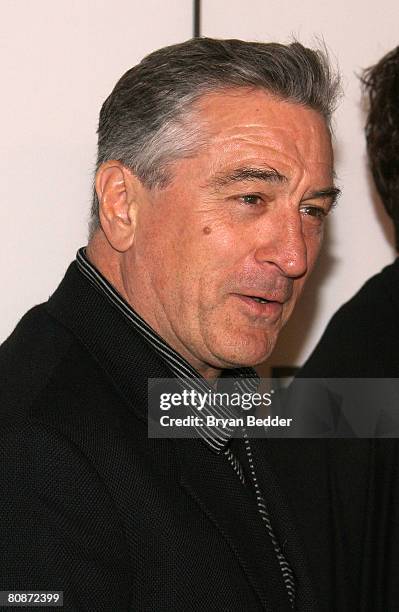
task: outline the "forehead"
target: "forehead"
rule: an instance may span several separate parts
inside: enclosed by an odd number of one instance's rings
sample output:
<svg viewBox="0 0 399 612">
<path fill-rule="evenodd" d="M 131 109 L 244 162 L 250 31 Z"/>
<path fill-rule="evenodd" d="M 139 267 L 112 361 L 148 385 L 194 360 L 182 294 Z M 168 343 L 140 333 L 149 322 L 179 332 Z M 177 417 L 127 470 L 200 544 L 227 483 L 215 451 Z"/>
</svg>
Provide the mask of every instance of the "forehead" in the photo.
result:
<svg viewBox="0 0 399 612">
<path fill-rule="evenodd" d="M 333 162 L 330 132 L 322 115 L 311 108 L 295 103 L 284 101 L 266 92 L 250 89 L 237 89 L 205 95 L 201 100 L 199 106 L 200 114 L 209 135 L 206 148 L 209 156 L 217 159 L 218 164 L 228 164 L 239 157 L 241 161 L 271 164 L 277 164 L 278 169 L 289 175 L 306 172 L 323 175 L 320 180 L 325 179 L 326 173 L 332 175 Z"/>
</svg>

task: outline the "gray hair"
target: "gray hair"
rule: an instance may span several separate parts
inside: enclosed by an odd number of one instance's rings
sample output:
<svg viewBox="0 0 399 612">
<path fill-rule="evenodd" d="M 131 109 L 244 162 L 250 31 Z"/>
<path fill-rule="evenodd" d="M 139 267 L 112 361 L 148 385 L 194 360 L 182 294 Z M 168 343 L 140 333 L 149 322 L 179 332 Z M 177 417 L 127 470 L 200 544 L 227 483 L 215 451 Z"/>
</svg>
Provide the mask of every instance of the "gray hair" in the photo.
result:
<svg viewBox="0 0 399 612">
<path fill-rule="evenodd" d="M 195 38 L 182 43 L 166 47 L 151 53 L 122 76 L 101 108 L 98 130 L 98 152 L 96 170 L 107 160 L 117 160 L 133 171 L 148 188 L 165 187 L 170 179 L 167 166 L 172 162 L 195 154 L 205 142 L 201 124 L 195 120 L 195 103 L 205 94 L 231 88 L 255 88 L 262 89 L 282 99 L 309 107 L 319 112 L 330 127 L 331 117 L 340 90 L 338 74 L 331 68 L 326 51 L 309 49 L 297 42 L 288 44 L 249 42 L 238 40 L 220 40 L 208 38 Z M 99 202 L 94 188 L 90 229 L 91 236 L 99 226 Z"/>
</svg>

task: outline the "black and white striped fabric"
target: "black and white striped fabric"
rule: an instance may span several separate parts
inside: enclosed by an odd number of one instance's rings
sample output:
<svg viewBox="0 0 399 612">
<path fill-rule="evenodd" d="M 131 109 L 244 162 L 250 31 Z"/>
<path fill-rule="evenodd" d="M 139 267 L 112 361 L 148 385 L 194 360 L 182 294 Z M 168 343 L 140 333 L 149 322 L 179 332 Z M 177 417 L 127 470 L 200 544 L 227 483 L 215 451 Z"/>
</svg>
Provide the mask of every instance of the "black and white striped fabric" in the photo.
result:
<svg viewBox="0 0 399 612">
<path fill-rule="evenodd" d="M 77 251 L 76 262 L 79 270 L 130 322 L 164 360 L 171 371 L 181 383 L 183 388 L 191 388 L 202 394 L 211 393 L 215 391 L 199 373 L 180 355 L 161 338 L 132 308 L 96 268 L 88 261 L 84 247 Z M 255 491 L 258 510 L 270 537 L 279 563 L 292 607 L 295 602 L 295 583 L 293 573 L 286 558 L 282 552 L 273 530 L 269 514 L 258 484 L 252 457 L 250 442 L 245 428 L 242 428 L 249 471 Z M 224 454 L 243 485 L 247 485 L 243 468 L 238 459 L 229 448 L 229 443 L 235 431 L 233 427 L 205 426 L 198 431 L 199 435 L 213 452 Z M 244 367 L 230 370 L 228 374 L 229 378 L 234 380 L 234 384 L 238 393 L 253 393 L 258 389 L 259 378 L 253 368 Z M 205 416 L 210 415 L 226 419 L 235 418 L 237 414 L 232 407 L 221 404 L 205 405 L 201 412 Z"/>
<path fill-rule="evenodd" d="M 246 452 L 249 464 L 249 469 L 251 474 L 251 478 L 255 491 L 258 510 L 272 542 L 281 570 L 292 608 L 295 608 L 295 584 L 294 575 L 286 557 L 283 553 L 275 535 L 271 522 L 270 516 L 267 510 L 266 504 L 257 480 L 250 442 L 245 426 L 243 429 L 243 434 Z"/>
<path fill-rule="evenodd" d="M 252 454 L 251 444 L 245 426 L 242 429 L 242 436 L 244 440 L 246 454 L 248 461 L 248 466 L 252 484 L 254 488 L 255 492 L 257 507 L 262 520 L 264 523 L 270 538 L 279 563 L 292 608 L 295 608 L 295 581 L 293 572 L 278 542 L 273 529 L 270 516 L 266 506 L 266 503 L 260 489 L 255 470 Z M 242 466 L 238 459 L 228 446 L 224 452 L 231 466 L 243 485 L 246 484 L 245 474 Z"/>
</svg>

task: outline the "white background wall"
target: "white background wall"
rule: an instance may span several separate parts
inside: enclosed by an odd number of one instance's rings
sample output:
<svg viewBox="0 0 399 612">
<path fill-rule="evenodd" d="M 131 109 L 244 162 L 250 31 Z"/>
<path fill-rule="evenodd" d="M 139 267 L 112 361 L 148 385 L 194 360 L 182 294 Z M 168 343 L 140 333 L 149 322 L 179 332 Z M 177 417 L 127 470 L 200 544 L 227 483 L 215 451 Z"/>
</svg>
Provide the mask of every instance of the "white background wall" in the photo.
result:
<svg viewBox="0 0 399 612">
<path fill-rule="evenodd" d="M 202 31 L 204 35 L 227 38 L 231 37 L 264 41 L 288 42 L 294 36 L 305 44 L 314 45 L 316 37 L 322 37 L 341 68 L 345 96 L 336 115 L 335 130 L 336 169 L 343 196 L 330 221 L 323 252 L 317 268 L 294 315 L 281 336 L 276 349 L 270 361 L 273 365 L 300 364 L 309 354 L 335 310 L 354 293 L 367 278 L 392 261 L 394 257 L 392 229 L 373 189 L 368 173 L 363 132 L 364 120 L 364 106 L 361 101 L 361 88 L 357 77 L 363 68 L 375 63 L 388 51 L 399 44 L 399 5 L 397 0 L 380 0 L 377 4 L 360 0 L 301 0 L 297 3 L 290 0 L 203 0 L 203 20 Z"/>
<path fill-rule="evenodd" d="M 119 76 L 149 51 L 190 37 L 192 30 L 192 2 L 188 0 L 120 0 L 113 4 L 105 0 L 1 0 L 0 53 L 2 88 L 0 100 L 0 159 L 1 167 L 0 196 L 2 304 L 0 324 L 0 341 L 6 337 L 23 313 L 32 305 L 46 299 L 56 286 L 78 247 L 85 243 L 96 138 L 95 133 L 99 108 Z M 331 220 L 320 262 L 291 321 L 284 332 L 272 359 L 273 365 L 300 364 L 312 349 L 331 315 L 367 278 L 394 258 L 392 233 L 384 213 L 373 191 L 367 171 L 363 133 L 364 113 L 357 74 L 399 43 L 399 6 L 396 0 L 381 0 L 377 5 L 356 0 L 300 0 L 202 0 L 202 35 L 287 42 L 292 34 L 306 44 L 314 44 L 316 36 L 322 36 L 342 69 L 345 94 L 335 120 L 337 174 L 344 194 Z"/>
<path fill-rule="evenodd" d="M 184 40 L 192 36 L 192 4 L 190 0 L 119 0 L 112 2 L 105 0 L 0 0 L 0 64 L 1 86 L 0 107 L 0 227 L 1 297 L 0 342 L 8 335 L 25 311 L 33 305 L 46 300 L 58 284 L 78 248 L 87 243 L 87 227 L 93 166 L 95 158 L 97 120 L 100 107 L 119 77 L 145 55 L 156 48 Z"/>
</svg>

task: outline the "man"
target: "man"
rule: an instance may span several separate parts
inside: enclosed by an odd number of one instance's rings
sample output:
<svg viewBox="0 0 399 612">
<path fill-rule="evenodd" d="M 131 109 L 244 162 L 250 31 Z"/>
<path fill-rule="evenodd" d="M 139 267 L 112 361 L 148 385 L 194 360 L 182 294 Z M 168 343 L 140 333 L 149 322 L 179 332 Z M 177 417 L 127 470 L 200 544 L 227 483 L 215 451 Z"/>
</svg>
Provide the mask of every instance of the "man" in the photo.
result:
<svg viewBox="0 0 399 612">
<path fill-rule="evenodd" d="M 399 311 L 399 258 L 368 280 L 355 296 L 339 309 L 332 319 L 318 345 L 301 372 L 301 376 L 321 377 L 399 378 L 399 357 L 397 347 L 399 343 L 398 315 Z M 364 72 L 363 82 L 369 98 L 369 108 L 366 126 L 367 147 L 370 166 L 376 187 L 386 211 L 393 221 L 397 250 L 399 246 L 399 117 L 398 102 L 399 80 L 399 46 L 386 55 L 375 65 Z"/>
<path fill-rule="evenodd" d="M 354 296 L 335 313 L 316 348 L 299 374 L 299 378 L 328 378 L 327 386 L 340 391 L 334 396 L 341 404 L 347 422 L 351 415 L 350 434 L 365 437 L 397 438 L 399 434 L 398 399 L 399 357 L 399 258 L 368 280 Z M 398 443 L 396 439 L 370 440 L 350 440 L 354 460 L 358 464 L 360 478 L 367 482 L 367 520 L 363 534 L 363 551 L 362 570 L 364 585 L 368 583 L 373 587 L 363 591 L 363 604 L 370 610 L 398 610 L 399 594 L 397 575 L 399 539 Z M 397 250 L 399 242 L 399 46 L 388 53 L 375 65 L 365 70 L 362 81 L 368 96 L 369 107 L 366 123 L 366 135 L 369 163 L 376 187 L 386 211 L 393 221 Z M 366 478 L 362 465 L 357 459 L 357 452 L 368 454 L 370 471 Z M 334 442 L 335 446 L 344 444 L 343 440 Z M 300 411 L 302 406 L 297 400 L 296 407 Z"/>
<path fill-rule="evenodd" d="M 356 594 L 350 537 L 346 547 L 335 541 L 334 528 L 340 508 L 331 505 L 340 498 L 339 483 L 332 489 L 328 477 L 339 465 L 326 458 L 324 447 L 303 448 L 297 462 L 297 447 L 236 438 L 216 430 L 190 440 L 153 439 L 147 433 L 147 380 L 191 377 L 207 388 L 226 373 L 236 381 L 256 376 L 251 367 L 266 360 L 291 312 L 320 250 L 325 219 L 339 190 L 334 185 L 329 121 L 338 85 L 321 53 L 300 46 L 197 39 L 154 52 L 122 77 L 102 107 L 99 124 L 98 157 L 90 239 L 49 301 L 27 313 L 2 348 L 1 427 L 2 476 L 0 581 L 2 591 L 64 591 L 64 610 L 150 611 L 225 610 L 353 610 Z"/>
</svg>

